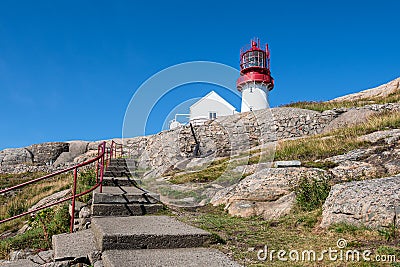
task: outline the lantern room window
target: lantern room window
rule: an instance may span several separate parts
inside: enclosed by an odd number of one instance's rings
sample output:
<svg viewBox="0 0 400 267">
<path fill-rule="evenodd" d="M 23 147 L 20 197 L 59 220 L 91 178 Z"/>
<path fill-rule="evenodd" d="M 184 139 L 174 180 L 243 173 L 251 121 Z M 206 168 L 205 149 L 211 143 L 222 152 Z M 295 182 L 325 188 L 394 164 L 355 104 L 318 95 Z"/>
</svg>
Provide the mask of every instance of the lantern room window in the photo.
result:
<svg viewBox="0 0 400 267">
<path fill-rule="evenodd" d="M 242 55 L 242 65 L 245 70 L 245 68 L 254 67 L 261 67 L 261 68 L 265 67 L 265 53 L 262 51 L 250 51 Z"/>
</svg>

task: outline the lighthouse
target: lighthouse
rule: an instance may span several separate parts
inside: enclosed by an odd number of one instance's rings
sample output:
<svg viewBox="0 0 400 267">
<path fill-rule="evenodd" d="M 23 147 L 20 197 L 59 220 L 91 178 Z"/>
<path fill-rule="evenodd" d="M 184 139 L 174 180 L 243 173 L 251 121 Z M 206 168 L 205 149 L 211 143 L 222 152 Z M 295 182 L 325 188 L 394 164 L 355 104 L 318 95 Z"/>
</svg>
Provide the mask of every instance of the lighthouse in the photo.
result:
<svg viewBox="0 0 400 267">
<path fill-rule="evenodd" d="M 268 44 L 265 45 L 265 50 L 261 49 L 259 39 L 255 40 L 251 40 L 250 46 L 242 48 L 240 54 L 240 76 L 237 81 L 237 88 L 242 94 L 241 112 L 253 111 L 267 108 L 269 107 L 268 94 L 274 87 L 274 82 L 270 72 L 270 54 Z"/>
</svg>

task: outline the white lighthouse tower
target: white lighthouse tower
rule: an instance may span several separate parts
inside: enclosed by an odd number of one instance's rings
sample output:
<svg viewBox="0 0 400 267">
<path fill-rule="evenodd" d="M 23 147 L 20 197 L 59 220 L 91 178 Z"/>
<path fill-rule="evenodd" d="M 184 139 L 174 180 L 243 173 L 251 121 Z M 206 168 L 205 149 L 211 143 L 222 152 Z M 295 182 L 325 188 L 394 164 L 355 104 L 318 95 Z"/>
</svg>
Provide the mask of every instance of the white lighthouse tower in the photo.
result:
<svg viewBox="0 0 400 267">
<path fill-rule="evenodd" d="M 240 76 L 237 81 L 237 88 L 242 94 L 241 112 L 251 111 L 268 108 L 269 107 L 268 96 L 269 91 L 273 89 L 274 85 L 274 81 L 270 72 L 270 55 L 267 43 L 265 47 L 265 50 L 261 49 L 259 40 L 252 40 L 250 47 L 242 48 L 240 55 Z"/>
</svg>

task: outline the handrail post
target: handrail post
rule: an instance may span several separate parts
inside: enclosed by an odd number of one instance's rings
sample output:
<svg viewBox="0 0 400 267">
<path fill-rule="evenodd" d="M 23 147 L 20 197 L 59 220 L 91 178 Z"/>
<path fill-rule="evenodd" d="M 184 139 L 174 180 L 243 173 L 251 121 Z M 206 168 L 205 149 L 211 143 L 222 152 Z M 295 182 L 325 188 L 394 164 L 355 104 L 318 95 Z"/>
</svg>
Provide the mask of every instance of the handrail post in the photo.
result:
<svg viewBox="0 0 400 267">
<path fill-rule="evenodd" d="M 102 149 L 102 155 L 103 155 L 100 160 L 101 161 L 100 172 L 100 193 L 102 193 L 102 187 L 104 172 L 105 155 L 106 147 L 106 142 L 103 142 Z"/>
<path fill-rule="evenodd" d="M 110 161 L 113 157 L 114 143 L 114 142 L 115 141 L 112 141 L 111 146 L 110 157 Z"/>
<path fill-rule="evenodd" d="M 74 171 L 74 180 L 73 184 L 72 201 L 71 219 L 70 226 L 70 231 L 72 234 L 73 230 L 75 217 L 75 198 L 76 194 L 77 176 L 77 169 L 79 168 L 75 168 Z"/>
<path fill-rule="evenodd" d="M 99 181 L 99 158 L 96 162 L 96 182 L 98 185 Z M 97 156 L 101 155 L 100 154 L 100 146 L 98 146 L 98 152 Z"/>
</svg>

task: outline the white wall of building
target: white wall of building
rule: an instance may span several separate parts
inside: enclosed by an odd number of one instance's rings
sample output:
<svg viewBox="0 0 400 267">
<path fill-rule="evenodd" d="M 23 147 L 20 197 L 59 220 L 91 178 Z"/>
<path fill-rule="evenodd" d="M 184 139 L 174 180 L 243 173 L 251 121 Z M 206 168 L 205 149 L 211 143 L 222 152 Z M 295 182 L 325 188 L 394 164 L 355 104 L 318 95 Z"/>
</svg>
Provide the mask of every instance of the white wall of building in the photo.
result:
<svg viewBox="0 0 400 267">
<path fill-rule="evenodd" d="M 206 120 L 210 119 L 210 112 L 217 117 L 231 115 L 237 113 L 235 108 L 225 100 L 213 91 L 202 98 L 190 107 L 190 121 L 197 120 Z"/>
<path fill-rule="evenodd" d="M 242 97 L 241 112 L 245 112 L 257 110 L 264 109 L 269 107 L 268 96 L 268 91 L 269 91 L 266 86 L 259 83 L 248 83 L 242 87 Z"/>
</svg>

